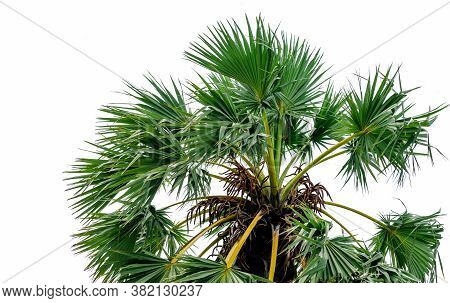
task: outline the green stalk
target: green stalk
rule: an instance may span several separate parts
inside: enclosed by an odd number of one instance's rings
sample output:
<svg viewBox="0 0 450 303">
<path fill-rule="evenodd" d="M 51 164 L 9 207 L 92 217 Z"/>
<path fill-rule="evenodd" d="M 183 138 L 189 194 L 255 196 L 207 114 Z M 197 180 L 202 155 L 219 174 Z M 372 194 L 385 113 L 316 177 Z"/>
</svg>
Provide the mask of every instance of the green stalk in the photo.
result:
<svg viewBox="0 0 450 303">
<path fill-rule="evenodd" d="M 235 171 L 237 170 L 226 165 L 216 162 L 209 161 L 206 163 L 213 165 L 218 166 L 230 171 Z"/>
<path fill-rule="evenodd" d="M 320 164 L 329 160 L 336 157 L 346 153 L 348 152 L 346 150 L 342 150 L 344 151 L 341 151 L 327 157 L 323 158 L 320 162 L 316 163 L 316 165 Z"/>
<path fill-rule="evenodd" d="M 381 227 L 385 229 L 389 230 L 389 227 L 385 224 L 379 220 L 371 216 L 360 211 L 345 205 L 340 204 L 332 202 L 325 201 L 323 202 L 325 205 L 329 205 L 345 209 L 355 213 L 375 223 Z"/>
<path fill-rule="evenodd" d="M 220 241 L 223 239 L 220 237 L 216 237 L 216 239 L 209 244 L 198 256 L 199 257 L 201 257 L 210 249 Z"/>
<path fill-rule="evenodd" d="M 210 173 L 208 173 L 210 177 L 223 181 L 227 181 L 227 179 L 218 175 Z"/>
<path fill-rule="evenodd" d="M 271 136 L 270 127 L 268 121 L 266 112 L 263 109 L 262 113 L 262 117 L 267 138 L 267 144 L 268 148 L 266 157 L 266 161 L 268 168 L 269 177 L 272 196 L 273 200 L 276 206 L 278 202 L 278 179 L 275 168 L 274 149 L 273 144 L 273 140 Z"/>
<path fill-rule="evenodd" d="M 281 175 L 279 180 L 280 184 L 283 184 L 283 182 L 289 170 L 294 163 L 298 160 L 299 156 L 299 154 L 296 154 L 295 156 L 291 158 L 291 159 L 284 169 Z"/>
<path fill-rule="evenodd" d="M 286 166 L 283 171 L 281 176 L 279 180 L 279 184 L 282 185 L 287 174 L 289 170 L 292 166 L 299 158 L 309 142 L 307 142 L 299 151 L 290 161 Z"/>
<path fill-rule="evenodd" d="M 343 230 L 347 232 L 347 233 L 360 247 L 360 248 L 364 249 L 365 248 L 361 245 L 359 240 L 357 240 L 355 236 L 339 221 L 333 216 L 326 211 L 322 209 L 319 209 L 319 212 L 323 213 L 325 215 L 338 224 Z"/>
<path fill-rule="evenodd" d="M 256 169 L 249 159 L 244 155 L 243 154 L 239 154 L 239 155 L 241 158 L 247 165 L 254 174 L 256 174 Z"/>
<path fill-rule="evenodd" d="M 171 263 L 172 264 L 176 263 L 181 256 L 199 239 L 207 232 L 217 226 L 221 224 L 229 221 L 236 217 L 236 215 L 231 215 L 218 220 L 202 230 L 195 236 L 182 247 L 176 255 L 172 258 Z"/>
<path fill-rule="evenodd" d="M 313 167 L 320 162 L 325 158 L 336 150 L 349 142 L 355 138 L 367 132 L 365 129 L 352 135 L 342 140 L 333 146 L 328 149 L 312 161 L 300 172 L 288 182 L 282 191 L 281 196 L 281 201 L 283 201 L 287 198 L 289 194 L 292 189 L 303 176 Z"/>
<path fill-rule="evenodd" d="M 280 175 L 281 160 L 282 158 L 282 150 L 283 130 L 283 107 L 284 106 L 280 105 L 280 110 L 278 118 L 277 128 L 277 132 L 275 140 L 276 140 L 275 149 L 275 169 L 277 176 L 278 179 Z"/>
<path fill-rule="evenodd" d="M 267 181 L 265 175 L 263 171 L 263 167 L 260 169 L 254 167 L 254 166 L 248 158 L 241 154 L 240 156 L 243 161 L 248 165 L 254 176 L 258 179 L 260 183 L 263 188 L 263 191 L 266 191 L 267 196 L 271 195 L 270 194 L 270 189 L 268 192 L 268 188 L 265 186 L 267 183 Z"/>
</svg>

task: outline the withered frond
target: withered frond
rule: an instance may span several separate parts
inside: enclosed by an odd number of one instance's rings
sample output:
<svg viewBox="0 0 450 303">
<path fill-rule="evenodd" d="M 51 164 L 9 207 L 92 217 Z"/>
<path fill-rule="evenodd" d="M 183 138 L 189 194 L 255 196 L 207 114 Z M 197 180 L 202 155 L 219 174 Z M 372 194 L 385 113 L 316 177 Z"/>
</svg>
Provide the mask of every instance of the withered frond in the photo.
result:
<svg viewBox="0 0 450 303">
<path fill-rule="evenodd" d="M 332 199 L 327 189 L 323 185 L 319 183 L 315 184 L 311 181 L 308 174 L 305 174 L 298 182 L 294 187 L 286 201 L 286 205 L 291 206 L 300 205 L 300 204 L 308 207 L 317 212 L 322 208 L 324 208 L 324 200 L 326 196 Z M 301 171 L 301 167 L 297 168 L 297 173 Z"/>
<path fill-rule="evenodd" d="M 226 179 L 224 188 L 227 194 L 228 195 L 234 197 L 243 197 L 250 200 L 255 203 L 260 204 L 267 202 L 267 198 L 264 194 L 264 184 L 266 180 L 263 180 L 262 185 L 258 178 L 258 174 L 262 172 L 255 173 L 250 170 L 234 159 L 230 163 L 234 167 L 225 173 L 225 179 Z M 260 167 L 264 167 L 261 163 Z"/>
<path fill-rule="evenodd" d="M 250 202 L 245 199 L 240 197 L 224 196 L 212 196 L 200 201 L 196 204 L 190 208 L 187 214 L 187 221 L 193 224 L 202 224 L 206 222 L 213 223 L 219 219 L 230 215 L 235 214 L 238 209 L 240 204 L 244 204 Z"/>
</svg>

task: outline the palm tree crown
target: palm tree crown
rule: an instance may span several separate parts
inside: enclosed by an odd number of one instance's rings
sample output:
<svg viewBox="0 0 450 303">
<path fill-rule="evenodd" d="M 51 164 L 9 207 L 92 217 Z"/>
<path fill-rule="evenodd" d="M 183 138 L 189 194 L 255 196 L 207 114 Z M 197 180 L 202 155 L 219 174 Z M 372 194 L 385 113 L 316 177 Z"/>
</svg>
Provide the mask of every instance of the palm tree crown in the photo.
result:
<svg viewBox="0 0 450 303">
<path fill-rule="evenodd" d="M 335 89 L 324 65 L 321 51 L 295 37 L 273 29 L 259 17 L 241 27 L 234 21 L 219 23 L 200 36 L 185 53 L 185 58 L 203 68 L 197 79 L 182 84 L 172 80 L 168 86 L 150 75 L 146 76 L 150 89 L 140 88 L 128 83 L 126 92 L 135 102 L 103 107 L 98 130 L 99 138 L 92 145 L 93 157 L 77 159 L 70 173 L 70 189 L 74 191 L 72 208 L 85 226 L 75 236 L 78 240 L 74 250 L 88 255 L 94 279 L 125 282 L 250 282 L 254 281 L 301 282 L 415 282 L 436 280 L 437 251 L 443 228 L 438 221 L 439 213 L 423 217 L 407 213 L 390 213 L 378 219 L 343 204 L 332 202 L 327 188 L 310 180 L 309 171 L 335 157 L 340 157 L 343 164 L 339 174 L 359 187 L 367 189 L 369 181 L 383 175 L 392 177 L 400 184 L 415 171 L 420 157 L 432 157 L 428 129 L 445 105 L 420 114 L 412 114 L 414 105 L 407 100 L 411 90 L 402 89 L 398 68 L 377 69 L 366 77 L 357 75 L 356 84 L 339 90 Z M 340 222 L 327 211 L 327 207 L 338 207 L 360 215 L 376 224 L 378 232 L 368 241 L 359 240 Z M 154 199 L 160 189 L 176 194 L 180 200 L 161 209 L 154 208 Z M 176 223 L 169 214 L 183 207 L 187 210 L 186 219 Z M 223 195 L 211 195 L 210 186 L 213 181 L 223 184 Z M 335 237 L 328 234 L 334 223 L 342 228 L 347 235 Z M 205 238 L 209 244 L 197 252 L 193 249 L 199 238 Z"/>
</svg>

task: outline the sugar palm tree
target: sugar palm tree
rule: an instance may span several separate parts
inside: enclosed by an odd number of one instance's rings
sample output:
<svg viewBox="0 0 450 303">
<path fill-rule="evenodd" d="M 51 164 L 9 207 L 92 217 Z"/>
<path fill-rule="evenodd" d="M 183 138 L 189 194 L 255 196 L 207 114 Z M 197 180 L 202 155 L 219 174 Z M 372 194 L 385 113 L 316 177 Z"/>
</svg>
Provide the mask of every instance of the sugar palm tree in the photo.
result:
<svg viewBox="0 0 450 303">
<path fill-rule="evenodd" d="M 307 42 L 273 29 L 259 17 L 241 27 L 234 21 L 219 23 L 200 36 L 185 53 L 185 58 L 202 67 L 197 79 L 182 84 L 172 80 L 168 86 L 150 75 L 145 76 L 150 88 L 139 88 L 128 82 L 125 94 L 134 99 L 132 103 L 108 105 L 102 108 L 97 140 L 91 144 L 93 156 L 77 159 L 69 176 L 73 198 L 72 209 L 85 226 L 76 235 L 75 252 L 87 254 L 90 261 L 87 267 L 95 280 L 129 282 L 414 282 L 435 281 L 439 263 L 438 248 L 443 228 L 439 221 L 439 212 L 424 217 L 408 213 L 390 213 L 377 218 L 331 199 L 332 193 L 309 177 L 310 171 L 339 156 L 343 168 L 336 173 L 365 191 L 369 182 L 384 175 L 401 184 L 416 170 L 419 158 L 431 158 L 434 149 L 429 142 L 428 129 L 445 105 L 414 115 L 413 104 L 407 101 L 410 91 L 402 88 L 398 69 L 391 67 L 385 69 L 377 68 L 368 76 L 357 75 L 355 83 L 338 90 L 333 87 L 320 50 L 311 48 Z M 329 211 L 332 207 L 357 214 L 374 223 L 378 231 L 369 239 L 359 239 Z M 174 201 L 158 201 L 158 191 L 171 192 Z M 212 181 L 223 185 L 222 194 L 211 194 Z M 346 233 L 337 237 L 329 232 L 334 225 Z M 184 211 L 185 219 L 175 220 Z"/>
</svg>

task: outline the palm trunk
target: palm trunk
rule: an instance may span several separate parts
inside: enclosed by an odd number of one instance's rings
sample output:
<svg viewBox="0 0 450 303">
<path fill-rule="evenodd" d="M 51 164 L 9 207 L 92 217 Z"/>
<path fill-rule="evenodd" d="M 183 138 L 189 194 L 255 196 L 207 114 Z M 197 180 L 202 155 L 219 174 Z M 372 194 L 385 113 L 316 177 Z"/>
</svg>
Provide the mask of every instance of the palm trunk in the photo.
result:
<svg viewBox="0 0 450 303">
<path fill-rule="evenodd" d="M 247 240 L 236 261 L 236 266 L 247 272 L 260 276 L 265 277 L 269 276 L 270 265 L 272 245 L 272 228 L 270 224 L 256 226 L 251 237 Z M 297 274 L 295 260 L 289 256 L 283 251 L 288 243 L 286 238 L 283 234 L 285 225 L 280 227 L 280 236 L 279 240 L 277 261 L 275 271 L 274 282 L 279 282 L 283 283 L 292 282 L 295 278 Z"/>
</svg>

